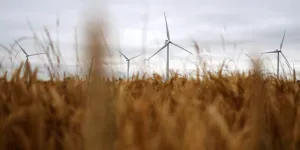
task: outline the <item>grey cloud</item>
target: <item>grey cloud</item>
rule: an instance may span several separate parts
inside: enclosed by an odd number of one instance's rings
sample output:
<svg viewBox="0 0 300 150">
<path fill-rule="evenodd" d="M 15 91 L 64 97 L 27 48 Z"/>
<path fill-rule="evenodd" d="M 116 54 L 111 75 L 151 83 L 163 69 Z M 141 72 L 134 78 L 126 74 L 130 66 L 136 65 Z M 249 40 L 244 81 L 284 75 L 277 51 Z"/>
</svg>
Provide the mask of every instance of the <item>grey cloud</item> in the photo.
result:
<svg viewBox="0 0 300 150">
<path fill-rule="evenodd" d="M 196 39 L 201 47 L 211 47 L 212 56 L 215 61 L 227 56 L 239 54 L 233 52 L 235 42 L 239 49 L 246 49 L 245 53 L 253 46 L 260 46 L 264 49 L 272 49 L 278 47 L 283 34 L 283 30 L 287 28 L 287 34 L 284 46 L 285 52 L 289 59 L 296 59 L 298 53 L 300 36 L 299 26 L 300 20 L 298 7 L 300 2 L 296 0 L 281 1 L 277 0 L 266 0 L 262 1 L 256 0 L 249 1 L 243 0 L 231 0 L 227 1 L 219 0 L 208 1 L 200 0 L 187 0 L 183 1 L 175 0 L 166 0 L 162 1 L 154 0 L 148 1 L 149 7 L 148 30 L 149 40 L 147 52 L 147 56 L 151 55 L 159 48 L 163 45 L 166 38 L 165 27 L 163 12 L 166 12 L 172 40 L 185 48 L 193 50 L 192 39 Z M 34 27 L 39 34 L 43 34 L 43 26 L 47 26 L 55 40 L 55 23 L 57 15 L 61 16 L 60 38 L 64 55 L 68 58 L 73 58 L 74 54 L 73 48 L 74 36 L 73 38 L 74 28 L 79 22 L 84 2 L 78 0 L 74 1 L 69 0 L 63 1 L 26 0 L 22 1 L 11 0 L 6 2 L 0 6 L 0 29 L 3 36 L 0 36 L 0 42 L 8 42 L 22 35 L 27 34 L 31 35 L 26 22 L 27 17 L 31 20 Z M 129 1 L 112 0 L 107 2 L 111 16 L 111 22 L 110 29 L 113 34 L 110 47 L 112 50 L 118 47 L 118 43 L 116 39 L 126 29 L 131 29 L 134 31 L 122 37 L 120 46 L 124 53 L 130 56 L 137 54 L 142 51 L 142 46 L 140 40 L 145 19 L 144 13 L 146 12 L 146 1 L 128 0 Z M 224 35 L 226 42 L 227 53 L 222 52 L 222 48 L 220 34 L 224 25 L 228 28 Z M 171 55 L 184 57 L 188 55 L 171 45 Z M 165 49 L 154 60 L 165 60 Z M 151 34 L 156 34 L 156 38 Z"/>
</svg>

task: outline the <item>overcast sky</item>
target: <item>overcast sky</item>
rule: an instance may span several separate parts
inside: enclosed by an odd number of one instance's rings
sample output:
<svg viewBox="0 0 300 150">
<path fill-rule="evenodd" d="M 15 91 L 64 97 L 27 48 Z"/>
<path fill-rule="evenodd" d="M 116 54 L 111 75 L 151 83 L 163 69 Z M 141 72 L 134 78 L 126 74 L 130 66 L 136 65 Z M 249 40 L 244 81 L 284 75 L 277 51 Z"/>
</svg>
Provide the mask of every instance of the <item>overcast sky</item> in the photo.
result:
<svg viewBox="0 0 300 150">
<path fill-rule="evenodd" d="M 235 60 L 239 69 L 243 69 L 248 68 L 249 59 L 244 54 L 249 54 L 253 51 L 259 52 L 275 50 L 279 47 L 285 28 L 286 30 L 286 36 L 282 51 L 288 59 L 292 65 L 294 63 L 296 69 L 300 70 L 300 62 L 298 57 L 300 45 L 298 41 L 300 40 L 300 13 L 299 9 L 300 1 L 294 0 L 281 1 L 277 0 L 213 0 L 209 1 L 199 0 L 186 0 L 182 1 L 174 0 L 129 0 L 125 1 L 117 0 L 106 1 L 105 6 L 109 13 L 110 30 L 109 47 L 114 53 L 117 59 L 122 58 L 121 60 L 114 61 L 118 69 L 125 74 L 126 70 L 126 61 L 116 53 L 115 49 L 119 49 L 128 57 L 132 57 L 142 53 L 143 43 L 143 34 L 147 34 L 146 41 L 147 53 L 142 57 L 132 60 L 130 70 L 132 72 L 138 71 L 144 59 L 149 57 L 156 52 L 159 48 L 163 46 L 166 38 L 166 31 L 164 17 L 164 12 L 166 12 L 170 33 L 171 41 L 187 49 L 195 54 L 195 49 L 191 40 L 196 40 L 200 48 L 206 50 L 202 54 L 209 54 L 202 57 L 216 65 L 226 58 Z M 59 44 L 67 68 L 73 70 L 76 63 L 74 47 L 74 34 L 75 28 L 80 28 L 80 24 L 87 1 L 79 0 L 66 0 L 62 1 L 54 0 L 49 1 L 43 0 L 4 0 L 0 2 L 0 43 L 7 46 L 12 43 L 16 39 L 22 36 L 31 36 L 32 34 L 28 25 L 28 20 L 30 21 L 35 32 L 40 36 L 45 38 L 43 27 L 47 27 L 54 41 L 56 41 L 56 19 L 59 18 Z M 170 69 L 179 69 L 179 71 L 184 71 L 184 69 L 193 69 L 192 62 L 196 62 L 196 58 L 174 46 L 170 46 Z M 155 71 L 161 73 L 165 73 L 166 57 L 166 50 L 163 50 L 151 59 L 147 64 L 150 68 L 151 72 Z M 261 55 L 267 60 L 265 61 L 271 71 L 276 68 L 276 54 Z M 32 41 L 24 41 L 20 44 L 30 53 L 36 53 L 38 50 Z M 42 57 L 31 57 L 30 62 L 37 64 L 41 64 Z M 15 62 L 26 59 L 24 53 L 19 53 Z M 9 54 L 4 49 L 0 49 L 1 59 Z M 225 43 L 225 50 L 222 45 L 221 35 L 222 33 Z M 9 62 L 7 57 L 4 62 Z M 144 29 L 147 22 L 147 30 Z M 21 50 L 16 47 L 17 52 Z"/>
</svg>

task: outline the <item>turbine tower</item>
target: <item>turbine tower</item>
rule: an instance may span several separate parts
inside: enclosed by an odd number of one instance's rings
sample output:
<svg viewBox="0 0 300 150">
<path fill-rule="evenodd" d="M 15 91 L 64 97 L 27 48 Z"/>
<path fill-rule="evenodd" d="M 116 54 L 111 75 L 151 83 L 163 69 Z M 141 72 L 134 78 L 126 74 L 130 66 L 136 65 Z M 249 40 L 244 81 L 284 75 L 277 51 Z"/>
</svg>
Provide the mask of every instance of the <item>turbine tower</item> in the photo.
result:
<svg viewBox="0 0 300 150">
<path fill-rule="evenodd" d="M 142 54 L 129 58 L 122 53 L 122 52 L 118 50 L 119 53 L 126 59 L 127 63 L 127 78 L 129 78 L 129 74 L 130 62 L 131 60 L 138 57 L 142 55 Z"/>
<path fill-rule="evenodd" d="M 169 45 L 171 44 L 187 52 L 192 55 L 193 55 L 193 54 L 179 45 L 171 41 L 169 32 L 168 25 L 166 17 L 166 16 L 165 12 L 164 15 L 165 19 L 166 27 L 167 40 L 165 40 L 165 45 L 163 46 L 155 53 L 150 57 L 147 59 L 149 60 L 154 56 L 161 51 L 166 47 L 167 47 L 167 56 L 166 71 L 166 78 L 168 81 L 169 77 Z"/>
<path fill-rule="evenodd" d="M 262 53 L 262 54 L 271 53 L 277 53 L 277 78 L 279 78 L 279 69 L 280 55 L 281 54 L 285 60 L 290 70 L 292 69 L 292 68 L 284 54 L 282 52 L 282 48 L 285 37 L 286 30 L 285 29 L 284 33 L 280 46 L 279 51 L 277 48 L 275 51 L 271 51 Z"/>
<path fill-rule="evenodd" d="M 47 54 L 45 53 L 41 53 L 29 54 L 20 46 L 22 45 L 18 45 L 20 44 L 16 41 L 14 42 L 19 46 L 22 51 L 26 56 L 26 62 L 25 60 L 26 64 L 28 62 L 28 58 L 32 56 L 44 54 Z"/>
</svg>

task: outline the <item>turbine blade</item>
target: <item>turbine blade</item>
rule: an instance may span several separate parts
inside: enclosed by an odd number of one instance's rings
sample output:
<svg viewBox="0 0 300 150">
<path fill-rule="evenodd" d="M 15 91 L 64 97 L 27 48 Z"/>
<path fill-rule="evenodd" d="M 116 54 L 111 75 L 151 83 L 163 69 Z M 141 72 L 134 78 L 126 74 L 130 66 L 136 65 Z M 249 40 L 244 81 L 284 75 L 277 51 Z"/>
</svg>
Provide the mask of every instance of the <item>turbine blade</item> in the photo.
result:
<svg viewBox="0 0 300 150">
<path fill-rule="evenodd" d="M 169 29 L 168 30 L 168 25 L 166 17 L 166 14 L 164 13 L 165 20 L 166 24 L 166 28 L 167 36 L 168 40 L 170 40 Z"/>
<path fill-rule="evenodd" d="M 280 51 L 281 54 L 284 58 L 290 70 L 291 69 L 292 71 L 292 68 L 284 54 L 281 52 Z"/>
<path fill-rule="evenodd" d="M 286 30 L 285 29 L 284 33 L 280 46 L 280 52 L 282 50 L 283 44 L 285 37 Z"/>
<path fill-rule="evenodd" d="M 273 53 L 277 53 L 279 51 L 277 50 L 274 51 L 264 52 L 260 54 Z"/>
<path fill-rule="evenodd" d="M 48 54 L 46 53 L 37 53 L 35 54 L 31 54 L 27 56 L 32 56 L 44 54 Z"/>
<path fill-rule="evenodd" d="M 142 55 L 143 54 L 139 54 L 139 55 L 133 57 L 128 60 L 131 60 L 138 57 Z"/>
<path fill-rule="evenodd" d="M 15 42 L 20 48 L 27 57 L 28 55 L 25 50 L 20 46 L 22 45 L 18 45 L 20 44 L 15 40 Z"/>
<path fill-rule="evenodd" d="M 192 56 L 193 54 L 192 53 L 180 46 L 172 42 L 169 42 L 175 46 L 178 46 L 176 47 L 180 48 L 185 51 L 191 54 Z"/>
<path fill-rule="evenodd" d="M 121 55 L 125 57 L 126 60 L 129 60 L 121 51 L 117 50 Z"/>
<path fill-rule="evenodd" d="M 148 60 L 152 58 L 154 56 L 159 52 L 165 48 L 169 43 L 167 43 L 155 53 L 150 57 L 149 56 Z"/>
</svg>

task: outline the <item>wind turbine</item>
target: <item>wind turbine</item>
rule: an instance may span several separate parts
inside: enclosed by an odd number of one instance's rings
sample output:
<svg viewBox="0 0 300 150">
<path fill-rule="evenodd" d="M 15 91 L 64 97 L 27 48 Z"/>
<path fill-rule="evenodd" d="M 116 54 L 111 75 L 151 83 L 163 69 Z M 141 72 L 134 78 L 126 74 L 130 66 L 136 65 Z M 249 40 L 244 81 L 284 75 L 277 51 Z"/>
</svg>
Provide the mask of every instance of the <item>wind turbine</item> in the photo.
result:
<svg viewBox="0 0 300 150">
<path fill-rule="evenodd" d="M 32 56 L 44 54 L 47 54 L 45 53 L 41 53 L 29 54 L 20 46 L 22 45 L 18 45 L 20 44 L 16 41 L 14 42 L 19 46 L 22 51 L 26 56 L 26 62 L 25 60 L 26 64 L 28 62 L 28 58 Z"/>
<path fill-rule="evenodd" d="M 166 17 L 166 16 L 165 12 L 164 15 L 165 19 L 166 27 L 167 40 L 165 40 L 165 45 L 163 46 L 155 53 L 150 57 L 149 56 L 148 60 L 150 59 L 165 48 L 166 46 L 167 48 L 167 56 L 166 71 L 166 79 L 169 79 L 169 45 L 171 44 L 191 54 L 192 56 L 193 54 L 179 45 L 171 41 L 169 32 L 168 25 Z"/>
<path fill-rule="evenodd" d="M 130 61 L 133 59 L 138 57 L 142 55 L 142 54 L 129 58 L 125 56 L 122 52 L 118 50 L 119 53 L 126 59 L 127 63 L 127 78 L 129 78 L 129 73 Z"/>
<path fill-rule="evenodd" d="M 282 50 L 282 48 L 285 37 L 286 30 L 285 29 L 284 34 L 280 45 L 280 49 L 278 50 L 277 48 L 275 51 L 271 51 L 262 53 L 262 54 L 271 53 L 277 53 L 277 77 L 279 77 L 279 68 L 280 56 L 279 58 L 280 54 L 281 54 L 285 60 L 290 70 L 292 69 L 290 68 L 292 68 L 284 54 L 283 54 L 281 50 Z"/>
</svg>

